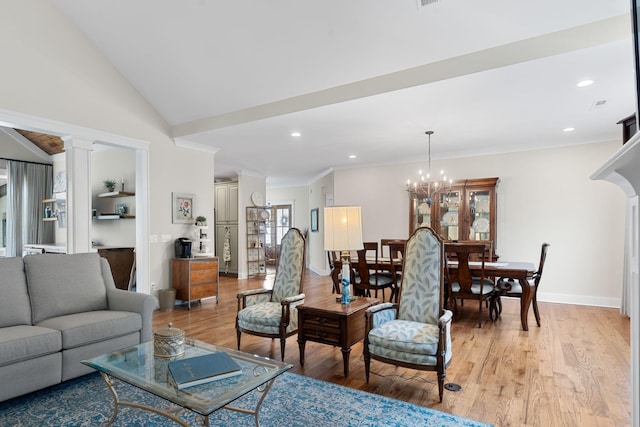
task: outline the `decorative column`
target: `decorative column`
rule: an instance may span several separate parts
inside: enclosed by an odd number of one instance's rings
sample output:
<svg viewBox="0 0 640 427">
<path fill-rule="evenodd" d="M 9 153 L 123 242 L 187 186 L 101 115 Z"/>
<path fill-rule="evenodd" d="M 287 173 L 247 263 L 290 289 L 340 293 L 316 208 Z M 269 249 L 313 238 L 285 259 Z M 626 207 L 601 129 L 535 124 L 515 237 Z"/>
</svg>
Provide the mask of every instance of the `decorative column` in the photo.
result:
<svg viewBox="0 0 640 427">
<path fill-rule="evenodd" d="M 65 152 L 67 183 L 67 253 L 82 253 L 91 251 L 91 207 L 92 203 L 91 196 L 91 153 L 94 141 L 75 137 L 63 137 Z"/>
</svg>

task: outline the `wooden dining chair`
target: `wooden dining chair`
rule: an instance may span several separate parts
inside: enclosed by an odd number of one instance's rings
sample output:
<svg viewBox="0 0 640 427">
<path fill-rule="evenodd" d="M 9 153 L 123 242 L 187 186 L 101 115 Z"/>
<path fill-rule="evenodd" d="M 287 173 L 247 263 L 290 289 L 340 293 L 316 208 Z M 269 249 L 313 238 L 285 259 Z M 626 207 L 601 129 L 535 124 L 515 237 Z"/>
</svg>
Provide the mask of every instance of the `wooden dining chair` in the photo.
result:
<svg viewBox="0 0 640 427">
<path fill-rule="evenodd" d="M 493 281 L 485 277 L 486 244 L 481 242 L 479 243 L 461 243 L 445 243 L 445 252 L 447 259 L 448 268 L 446 269 L 447 277 L 449 302 L 455 316 L 457 313 L 457 301 L 467 299 L 478 300 L 478 327 L 482 326 L 482 310 L 484 305 L 490 303 L 492 299 L 495 287 Z M 474 268 L 474 274 L 472 274 L 469 264 L 470 259 L 479 259 L 480 265 L 478 269 Z"/>
<path fill-rule="evenodd" d="M 336 251 L 327 251 L 328 261 L 330 269 L 330 273 L 332 280 L 333 287 L 332 288 L 332 293 L 341 293 L 340 283 L 340 279 L 339 275 L 341 271 L 342 265 L 340 259 L 340 254 Z"/>
<path fill-rule="evenodd" d="M 380 246 L 381 250 L 380 248 L 381 257 L 389 257 L 393 259 L 394 255 L 391 251 L 390 245 L 393 244 L 398 244 L 403 246 L 406 245 L 407 239 L 381 239 Z M 387 248 L 386 252 L 385 248 Z"/>
<path fill-rule="evenodd" d="M 363 249 L 357 251 L 358 259 L 354 284 L 354 293 L 365 296 L 371 296 L 371 291 L 374 290 L 374 297 L 378 297 L 378 290 L 382 290 L 382 298 L 385 299 L 385 289 L 392 288 L 394 281 L 391 276 L 391 272 L 382 270 L 378 261 L 378 246 L 377 242 L 363 242 Z"/>
<path fill-rule="evenodd" d="M 522 298 L 523 290 L 519 281 L 509 278 L 499 278 L 496 284 L 496 291 L 494 299 L 494 306 L 495 313 L 491 316 L 498 318 L 502 311 L 502 307 L 501 296 L 518 298 Z M 532 301 L 532 305 L 537 324 L 540 328 L 540 316 L 537 301 L 537 293 L 547 255 L 547 251 L 550 244 L 546 243 L 542 243 L 539 265 L 537 270 L 529 281 L 530 287 L 533 293 Z"/>
<path fill-rule="evenodd" d="M 391 278 L 393 281 L 392 292 L 390 300 L 392 302 L 398 302 L 399 293 L 402 280 L 402 265 L 405 254 L 405 242 L 393 242 L 388 244 L 390 256 L 389 262 L 390 264 Z"/>
</svg>

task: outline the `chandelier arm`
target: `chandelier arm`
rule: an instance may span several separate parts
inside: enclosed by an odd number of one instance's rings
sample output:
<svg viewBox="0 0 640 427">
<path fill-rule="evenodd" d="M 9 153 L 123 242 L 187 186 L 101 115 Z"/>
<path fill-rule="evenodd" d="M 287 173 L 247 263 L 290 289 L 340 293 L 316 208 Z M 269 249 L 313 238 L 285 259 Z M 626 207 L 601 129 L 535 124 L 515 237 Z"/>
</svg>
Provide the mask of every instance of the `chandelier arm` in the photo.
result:
<svg viewBox="0 0 640 427">
<path fill-rule="evenodd" d="M 446 178 L 443 172 L 441 172 L 441 177 L 442 181 L 439 186 L 439 180 L 434 180 L 433 192 L 432 190 L 430 173 L 431 175 L 431 143 L 430 139 L 434 131 L 429 130 L 424 133 L 428 135 L 428 164 L 427 179 L 425 183 L 424 176 L 419 180 L 415 182 L 411 186 L 411 181 L 407 179 L 406 190 L 409 194 L 411 200 L 421 200 L 429 206 L 432 204 L 436 195 L 446 189 Z M 449 193 L 451 188 L 451 179 L 449 182 Z"/>
</svg>

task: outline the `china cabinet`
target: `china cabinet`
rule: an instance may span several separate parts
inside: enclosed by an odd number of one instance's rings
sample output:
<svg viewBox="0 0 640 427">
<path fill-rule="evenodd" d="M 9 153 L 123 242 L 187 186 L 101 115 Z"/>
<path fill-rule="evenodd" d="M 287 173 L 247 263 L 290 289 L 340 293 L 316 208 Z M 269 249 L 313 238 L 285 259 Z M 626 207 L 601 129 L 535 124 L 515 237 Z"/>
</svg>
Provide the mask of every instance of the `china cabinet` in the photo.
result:
<svg viewBox="0 0 640 427">
<path fill-rule="evenodd" d="M 481 178 L 455 181 L 448 189 L 438 192 L 430 207 L 422 198 L 410 198 L 410 234 L 417 228 L 423 226 L 431 226 L 445 241 L 463 241 L 467 240 L 491 242 L 491 255 L 493 259 L 497 259 L 495 253 L 496 231 L 496 187 L 500 178 Z"/>
</svg>

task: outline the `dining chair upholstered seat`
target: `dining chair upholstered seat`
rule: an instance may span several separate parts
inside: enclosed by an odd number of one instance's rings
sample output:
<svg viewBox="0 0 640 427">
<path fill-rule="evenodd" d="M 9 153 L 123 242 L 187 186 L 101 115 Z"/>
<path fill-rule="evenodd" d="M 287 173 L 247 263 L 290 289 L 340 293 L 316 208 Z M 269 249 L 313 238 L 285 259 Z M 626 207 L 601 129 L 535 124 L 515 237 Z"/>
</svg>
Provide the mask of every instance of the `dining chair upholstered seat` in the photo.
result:
<svg viewBox="0 0 640 427">
<path fill-rule="evenodd" d="M 240 349 L 241 337 L 242 332 L 254 335 L 280 339 L 281 349 L 281 360 L 284 360 L 286 338 L 296 333 L 298 328 L 298 315 L 296 307 L 304 302 L 303 285 L 303 276 L 305 265 L 305 239 L 298 229 L 290 228 L 282 239 L 279 260 L 272 289 L 260 289 L 244 291 L 237 294 L 238 308 L 236 320 L 237 348 Z"/>
<path fill-rule="evenodd" d="M 416 229 L 407 242 L 402 267 L 403 273 L 398 304 L 387 302 L 370 307 L 365 313 L 365 340 L 363 350 L 365 365 L 366 382 L 370 379 L 371 359 L 399 366 L 422 370 L 437 371 L 439 399 L 442 403 L 446 370 L 452 359 L 450 328 L 452 316 L 452 312 L 444 308 L 444 269 L 444 255 L 442 239 L 430 228 L 424 227 Z"/>
<path fill-rule="evenodd" d="M 378 297 L 378 290 L 382 291 L 382 298 L 385 299 L 385 289 L 391 289 L 395 282 L 390 271 L 383 271 L 379 265 L 378 254 L 378 247 L 377 242 L 363 242 L 363 249 L 357 251 L 358 261 L 356 268 L 356 273 L 354 283 L 354 290 L 357 295 L 370 296 L 373 290 L 374 297 Z"/>
<path fill-rule="evenodd" d="M 523 289 L 519 281 L 508 278 L 499 278 L 496 285 L 496 293 L 494 306 L 497 311 L 496 317 L 499 316 L 502 310 L 501 296 L 513 297 L 518 298 L 522 298 Z M 537 271 L 533 275 L 533 276 L 529 281 L 530 288 L 533 293 L 532 301 L 532 305 L 537 324 L 540 328 L 540 315 L 537 302 L 537 293 L 547 255 L 547 251 L 550 244 L 546 243 L 543 243 L 541 249 L 540 259 Z"/>
</svg>

